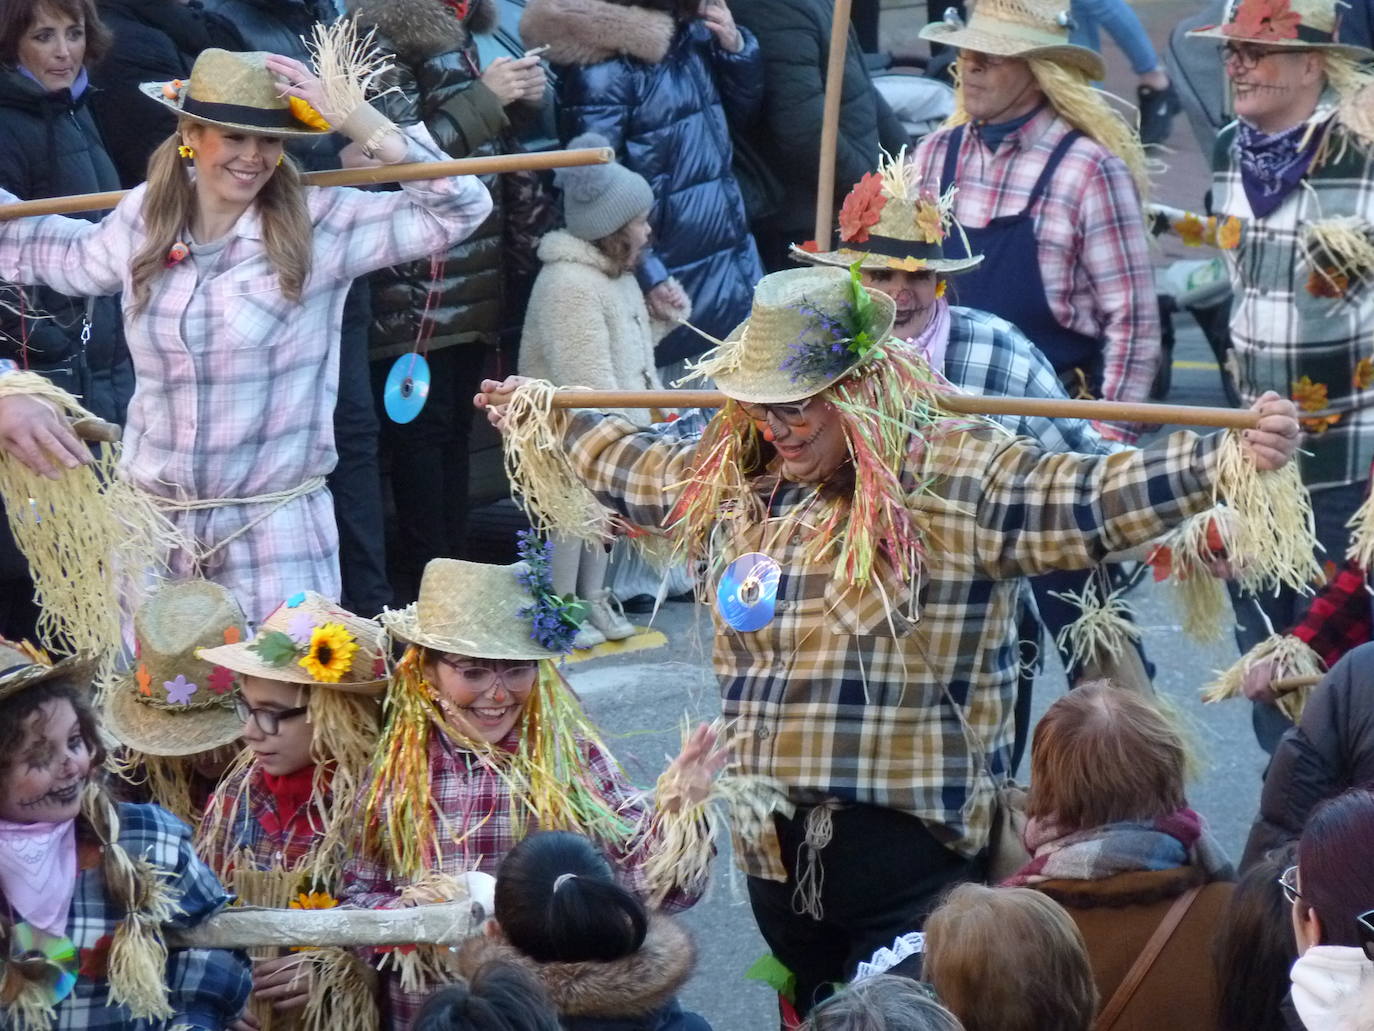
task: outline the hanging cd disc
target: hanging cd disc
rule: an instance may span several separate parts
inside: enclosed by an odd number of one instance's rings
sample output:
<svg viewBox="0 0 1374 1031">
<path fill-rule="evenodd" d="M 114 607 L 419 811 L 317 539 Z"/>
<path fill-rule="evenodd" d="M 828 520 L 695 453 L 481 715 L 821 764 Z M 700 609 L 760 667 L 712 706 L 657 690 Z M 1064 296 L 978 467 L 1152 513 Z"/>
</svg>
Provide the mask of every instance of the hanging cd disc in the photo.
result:
<svg viewBox="0 0 1374 1031">
<path fill-rule="evenodd" d="M 717 610 L 726 624 L 737 630 L 748 632 L 760 630 L 774 619 L 781 570 L 778 562 L 763 553 L 748 553 L 732 561 L 722 575 L 716 593 Z"/>
<path fill-rule="evenodd" d="M 416 418 L 425 405 L 429 393 L 430 373 L 426 359 L 417 352 L 411 352 L 399 357 L 391 367 L 384 386 L 383 399 L 386 413 L 393 422 L 404 424 Z"/>
</svg>

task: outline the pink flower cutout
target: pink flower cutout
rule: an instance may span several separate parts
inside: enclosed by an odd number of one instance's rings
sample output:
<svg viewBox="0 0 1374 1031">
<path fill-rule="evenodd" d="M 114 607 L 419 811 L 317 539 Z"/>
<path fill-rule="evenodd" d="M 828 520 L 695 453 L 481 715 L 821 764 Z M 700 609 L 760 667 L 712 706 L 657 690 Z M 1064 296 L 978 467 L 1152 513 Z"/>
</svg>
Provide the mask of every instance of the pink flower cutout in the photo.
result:
<svg viewBox="0 0 1374 1031">
<path fill-rule="evenodd" d="M 222 666 L 215 666 L 207 681 L 207 685 L 214 694 L 221 695 L 231 690 L 234 684 L 235 676 L 234 672 Z"/>
<path fill-rule="evenodd" d="M 310 613 L 302 611 L 293 616 L 288 626 L 287 634 L 298 644 L 305 644 L 309 642 L 316 627 L 314 619 Z"/>
<path fill-rule="evenodd" d="M 192 695 L 197 692 L 198 686 L 194 683 L 187 681 L 184 675 L 180 674 L 172 681 L 163 682 L 167 693 L 168 701 L 173 704 L 184 705 L 189 704 Z"/>
</svg>

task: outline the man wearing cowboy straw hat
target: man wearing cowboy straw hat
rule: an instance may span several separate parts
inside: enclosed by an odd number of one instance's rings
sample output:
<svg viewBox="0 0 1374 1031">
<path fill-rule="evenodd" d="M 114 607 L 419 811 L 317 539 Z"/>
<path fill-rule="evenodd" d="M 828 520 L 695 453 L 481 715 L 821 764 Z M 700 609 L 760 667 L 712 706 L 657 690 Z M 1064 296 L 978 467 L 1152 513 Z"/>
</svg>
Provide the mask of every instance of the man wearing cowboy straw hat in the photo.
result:
<svg viewBox="0 0 1374 1031">
<path fill-rule="evenodd" d="M 736 841 L 756 918 L 775 955 L 797 975 L 800 1008 L 809 1010 L 818 989 L 851 975 L 858 960 L 921 923 L 936 896 L 952 882 L 977 876 L 990 825 L 995 780 L 1006 772 L 1018 658 L 1015 627 L 1017 578 L 1055 568 L 1086 568 L 1110 550 L 1143 542 L 1212 504 L 1214 489 L 1230 499 L 1266 488 L 1255 468 L 1280 468 L 1290 460 L 1298 431 L 1292 403 L 1270 395 L 1253 407 L 1262 420 L 1244 439 L 1176 433 L 1148 448 L 1102 457 L 1050 453 L 978 420 L 951 417 L 939 407 L 931 370 L 913 349 L 891 339 L 895 303 L 840 269 L 821 267 L 774 273 L 758 284 L 751 316 L 702 363 L 728 399 L 699 439 L 671 443 L 614 416 L 549 408 L 547 385 L 523 380 L 487 381 L 476 400 L 505 435 L 515 485 L 539 518 L 558 529 L 585 525 L 588 500 L 578 485 L 635 525 L 664 533 L 711 572 L 702 592 L 714 601 L 715 662 L 736 770 L 781 782 L 796 809 Z"/>
<path fill-rule="evenodd" d="M 1247 401 L 1270 389 L 1293 397 L 1302 411 L 1305 434 L 1298 464 L 1304 483 L 1313 494 L 1317 539 L 1328 558 L 1339 562 L 1348 542 L 1346 524 L 1362 503 L 1374 450 L 1374 91 L 1366 64 L 1374 51 L 1336 41 L 1341 3 L 1336 0 L 1241 0 L 1228 10 L 1223 24 L 1189 32 L 1190 36 L 1219 47 L 1238 119 L 1221 131 L 1214 153 L 1213 204 L 1216 217 L 1239 229 L 1230 239 L 1218 234 L 1234 293 L 1229 322 L 1238 391 Z M 1281 630 L 1296 623 L 1309 606 L 1295 590 L 1252 596 L 1232 589 L 1241 652 L 1263 645 L 1270 625 Z M 1272 659 L 1253 661 L 1245 693 L 1257 703 L 1252 716 L 1260 745 L 1271 752 L 1289 725 L 1268 685 L 1274 673 Z"/>
<path fill-rule="evenodd" d="M 955 113 L 947 125 L 919 142 L 913 157 L 922 186 L 941 195 L 955 186 L 954 213 L 983 263 L 958 281 L 958 302 L 1011 321 L 1047 356 L 1073 396 L 1092 395 L 1115 401 L 1145 401 L 1160 359 L 1158 310 L 1141 204 L 1148 187 L 1145 153 L 1137 135 L 1102 99 L 1091 83 L 1105 74 L 1099 54 L 1068 42 L 1069 4 L 1058 0 L 980 0 L 966 25 L 951 8 L 944 21 L 927 25 L 921 36 L 959 49 Z M 1099 427 L 1111 439 L 1133 442 L 1137 427 L 1119 425 Z"/>
</svg>

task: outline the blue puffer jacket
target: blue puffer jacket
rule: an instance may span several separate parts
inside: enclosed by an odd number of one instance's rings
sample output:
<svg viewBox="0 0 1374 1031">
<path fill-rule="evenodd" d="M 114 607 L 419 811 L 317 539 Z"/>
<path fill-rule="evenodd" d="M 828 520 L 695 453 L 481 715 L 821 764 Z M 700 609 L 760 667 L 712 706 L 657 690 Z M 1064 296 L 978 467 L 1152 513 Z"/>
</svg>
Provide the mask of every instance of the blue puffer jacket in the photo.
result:
<svg viewBox="0 0 1374 1031">
<path fill-rule="evenodd" d="M 750 313 L 753 288 L 764 273 L 733 172 L 730 130 L 747 131 L 760 109 L 763 88 L 762 65 L 756 40 L 743 29 L 744 47 L 737 55 L 723 50 L 700 21 L 679 26 L 663 11 L 596 0 L 531 0 L 521 20 L 521 32 L 526 46 L 549 45 L 548 57 L 559 76 L 560 134 L 565 141 L 584 131 L 598 132 L 610 139 L 622 163 L 648 179 L 656 200 L 651 216 L 654 244 L 639 268 L 640 282 L 645 291 L 675 275 L 691 299 L 696 326 L 721 338 Z M 666 336 L 655 351 L 660 366 L 699 354 L 711 345 L 685 327 Z"/>
</svg>

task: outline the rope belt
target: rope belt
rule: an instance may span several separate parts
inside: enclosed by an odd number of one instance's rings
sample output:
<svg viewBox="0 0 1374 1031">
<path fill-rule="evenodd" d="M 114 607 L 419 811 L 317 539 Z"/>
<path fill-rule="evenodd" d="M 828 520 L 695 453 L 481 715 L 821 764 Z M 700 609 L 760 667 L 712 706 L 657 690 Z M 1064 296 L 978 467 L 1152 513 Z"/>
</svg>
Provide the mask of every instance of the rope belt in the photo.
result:
<svg viewBox="0 0 1374 1031">
<path fill-rule="evenodd" d="M 152 494 L 141 488 L 137 488 L 161 513 L 193 512 L 233 506 L 264 505 L 265 510 L 251 519 L 241 527 L 212 546 L 203 548 L 189 536 L 178 531 L 179 547 L 191 555 L 196 566 L 200 567 L 218 551 L 256 527 L 289 503 L 312 494 L 324 487 L 327 479 L 323 476 L 314 476 L 294 487 L 242 498 L 190 499 L 173 499 Z"/>
</svg>

